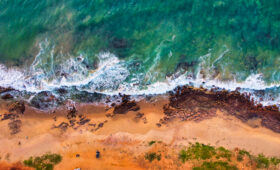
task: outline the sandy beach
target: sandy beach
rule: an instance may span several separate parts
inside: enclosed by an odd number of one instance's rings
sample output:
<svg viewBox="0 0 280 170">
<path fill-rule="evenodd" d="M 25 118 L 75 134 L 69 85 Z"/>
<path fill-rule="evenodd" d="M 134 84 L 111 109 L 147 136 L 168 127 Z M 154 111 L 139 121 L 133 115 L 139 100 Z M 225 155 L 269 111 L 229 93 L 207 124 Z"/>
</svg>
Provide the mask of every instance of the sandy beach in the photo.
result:
<svg viewBox="0 0 280 170">
<path fill-rule="evenodd" d="M 164 117 L 163 106 L 168 102 L 168 98 L 164 97 L 156 97 L 149 100 L 143 100 L 137 103 L 140 109 L 136 111 L 130 111 L 125 114 L 113 114 L 114 108 L 103 105 L 87 104 L 80 104 L 75 106 L 77 113 L 77 119 L 90 120 L 86 123 L 80 126 L 78 122 L 73 126 L 63 126 L 63 123 L 69 122 L 67 115 L 68 111 L 65 106 L 56 109 L 55 113 L 50 113 L 37 110 L 31 107 L 27 106 L 23 115 L 20 115 L 21 124 L 20 131 L 15 134 L 11 134 L 11 129 L 9 129 L 9 120 L 4 120 L 0 122 L 1 133 L 0 134 L 0 153 L 2 170 L 11 166 L 20 166 L 20 162 L 27 159 L 32 156 L 38 156 L 48 153 L 58 153 L 63 157 L 62 162 L 54 168 L 58 170 L 65 170 L 78 168 L 85 169 L 191 169 L 191 164 L 181 164 L 177 159 L 179 150 L 187 146 L 191 143 L 198 142 L 215 146 L 222 146 L 228 149 L 234 150 L 236 148 L 245 149 L 254 154 L 258 154 L 262 153 L 268 156 L 280 156 L 280 134 L 261 126 L 258 120 L 251 120 L 245 123 L 231 115 L 226 114 L 222 111 L 218 110 L 215 116 L 199 121 L 189 121 L 173 120 L 163 125 L 158 125 L 159 120 Z M 170 159 L 166 159 L 156 162 L 150 163 L 143 158 L 144 153 L 153 150 L 160 150 L 165 154 L 170 156 Z M 3 104 L 0 114 L 2 115 L 8 112 Z M 159 141 L 156 145 L 150 146 L 147 144 L 151 141 Z M 101 156 L 99 159 L 95 158 L 95 154 L 98 149 Z"/>
</svg>

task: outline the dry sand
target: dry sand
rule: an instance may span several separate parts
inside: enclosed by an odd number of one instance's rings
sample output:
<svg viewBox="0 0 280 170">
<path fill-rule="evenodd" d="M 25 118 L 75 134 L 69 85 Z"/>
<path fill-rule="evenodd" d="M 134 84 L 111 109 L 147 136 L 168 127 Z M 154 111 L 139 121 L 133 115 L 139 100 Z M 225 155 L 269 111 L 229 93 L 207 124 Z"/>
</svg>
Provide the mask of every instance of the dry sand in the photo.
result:
<svg viewBox="0 0 280 170">
<path fill-rule="evenodd" d="M 216 146 L 223 146 L 228 149 L 241 148 L 245 149 L 255 154 L 263 153 L 268 156 L 280 156 L 280 135 L 260 126 L 257 120 L 246 123 L 244 123 L 234 117 L 226 115 L 219 111 L 216 117 L 198 122 L 188 121 L 174 121 L 160 127 L 156 125 L 164 115 L 162 108 L 164 104 L 168 102 L 165 98 L 158 98 L 157 101 L 151 102 L 143 101 L 139 102 L 140 110 L 136 112 L 129 112 L 126 114 L 109 117 L 105 114 L 112 113 L 113 109 L 109 109 L 103 106 L 99 106 L 87 104 L 83 104 L 76 106 L 79 114 L 84 115 L 90 119 L 90 123 L 76 128 L 78 129 L 69 128 L 64 131 L 58 128 L 52 128 L 63 122 L 68 122 L 65 109 L 57 109 L 55 114 L 43 113 L 28 107 L 21 119 L 22 123 L 21 131 L 17 134 L 11 135 L 8 126 L 9 120 L 0 121 L 0 154 L 3 170 L 6 163 L 11 163 L 20 162 L 32 156 L 39 156 L 48 152 L 61 154 L 63 158 L 62 162 L 55 167 L 57 170 L 81 168 L 82 170 L 89 169 L 146 169 L 148 162 L 143 159 L 141 159 L 146 152 L 158 147 L 172 155 L 178 154 L 178 149 L 188 145 L 190 143 L 199 142 Z M 162 168 L 167 169 L 188 169 L 191 168 L 187 165 L 179 167 L 179 163 L 173 160 L 163 159 L 162 164 L 166 164 Z M 147 143 L 152 140 L 161 141 L 164 144 L 151 147 Z M 135 117 L 137 112 L 144 113 L 144 117 L 135 120 Z M 96 149 L 100 151 L 101 155 L 100 159 L 95 158 Z M 96 124 L 97 127 L 99 123 L 104 123 L 103 127 L 97 128 L 88 124 Z M 1 109 L 0 114 L 6 113 L 6 109 Z M 157 169 L 156 165 L 150 167 Z M 79 153 L 79 157 L 75 156 Z"/>
</svg>

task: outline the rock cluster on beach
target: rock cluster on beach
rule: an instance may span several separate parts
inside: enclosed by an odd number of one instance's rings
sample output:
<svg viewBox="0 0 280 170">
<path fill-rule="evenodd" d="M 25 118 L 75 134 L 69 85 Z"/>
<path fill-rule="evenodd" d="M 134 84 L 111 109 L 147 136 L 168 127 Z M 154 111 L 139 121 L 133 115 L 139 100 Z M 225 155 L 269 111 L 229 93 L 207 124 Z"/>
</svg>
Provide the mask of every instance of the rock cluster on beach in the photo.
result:
<svg viewBox="0 0 280 170">
<path fill-rule="evenodd" d="M 15 101 L 9 104 L 8 105 L 8 113 L 3 113 L 5 114 L 1 115 L 1 121 L 9 120 L 8 126 L 10 130 L 10 134 L 13 135 L 19 133 L 21 128 L 22 123 L 20 119 L 19 119 L 21 114 L 22 115 L 25 111 L 25 105 L 23 101 Z"/>
<path fill-rule="evenodd" d="M 140 108 L 135 101 L 130 101 L 130 97 L 126 95 L 124 95 L 122 96 L 122 100 L 121 104 L 120 104 L 116 106 L 115 107 L 113 113 L 116 114 L 124 114 L 128 112 L 129 111 L 138 111 Z"/>
<path fill-rule="evenodd" d="M 245 122 L 251 119 L 256 118 L 261 119 L 261 124 L 266 127 L 276 132 L 280 133 L 280 114 L 279 109 L 276 105 L 270 106 L 263 106 L 260 104 L 256 104 L 253 99 L 251 99 L 249 95 L 243 94 L 237 91 L 231 91 L 221 90 L 215 89 L 207 90 L 203 88 L 195 88 L 188 86 L 184 86 L 182 87 L 178 87 L 175 91 L 170 93 L 169 104 L 165 105 L 163 109 L 164 109 L 165 117 L 159 121 L 164 125 L 168 121 L 177 118 L 181 120 L 194 120 L 198 121 L 207 118 L 213 117 L 218 109 L 224 111 L 228 114 L 232 115 Z"/>
</svg>

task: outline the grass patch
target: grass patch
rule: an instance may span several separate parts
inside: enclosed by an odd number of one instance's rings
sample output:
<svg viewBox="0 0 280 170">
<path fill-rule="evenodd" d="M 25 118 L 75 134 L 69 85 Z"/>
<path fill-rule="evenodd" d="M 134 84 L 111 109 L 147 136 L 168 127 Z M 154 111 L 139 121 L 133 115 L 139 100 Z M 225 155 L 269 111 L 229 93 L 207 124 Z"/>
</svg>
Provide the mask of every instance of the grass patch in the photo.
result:
<svg viewBox="0 0 280 170">
<path fill-rule="evenodd" d="M 216 158 L 218 159 L 221 158 L 226 158 L 229 162 L 231 160 L 232 152 L 228 150 L 223 147 L 220 147 L 216 150 L 217 154 Z"/>
<path fill-rule="evenodd" d="M 201 166 L 194 167 L 193 169 L 196 170 L 236 170 L 237 168 L 236 166 L 232 164 L 232 159 L 236 160 L 240 162 L 244 161 L 244 158 L 249 158 L 249 161 L 251 165 L 255 164 L 258 169 L 261 168 L 261 169 L 265 168 L 266 169 L 273 168 L 277 167 L 280 163 L 280 158 L 274 157 L 265 157 L 262 153 L 257 156 L 251 155 L 248 151 L 244 150 L 239 150 L 238 152 L 234 152 L 229 150 L 222 147 L 215 148 L 209 145 L 199 144 L 201 143 L 196 143 L 194 144 L 190 144 L 190 146 L 186 149 L 182 149 L 179 153 L 179 159 L 183 164 L 187 161 L 191 161 L 195 160 L 199 162 Z"/>
<path fill-rule="evenodd" d="M 242 162 L 244 160 L 243 155 L 238 154 L 237 157 L 237 161 Z"/>
<path fill-rule="evenodd" d="M 273 158 L 270 158 L 270 161 L 273 165 L 278 166 L 276 165 L 280 164 L 280 159 L 275 157 L 271 157 Z"/>
<path fill-rule="evenodd" d="M 199 144 L 201 143 L 194 143 L 196 144 L 192 144 L 187 150 L 181 150 L 179 154 L 179 159 L 183 162 L 187 161 L 188 160 L 194 160 L 192 159 L 200 160 L 204 160 L 209 159 L 214 155 L 216 154 L 215 148 L 209 145 Z"/>
<path fill-rule="evenodd" d="M 181 150 L 179 153 L 179 159 L 184 163 L 188 160 L 190 159 L 190 155 L 185 151 L 187 150 Z"/>
<path fill-rule="evenodd" d="M 36 158 L 31 157 L 27 160 L 24 160 L 23 162 L 26 166 L 35 168 L 37 170 L 53 170 L 54 166 L 55 165 L 61 162 L 62 158 L 60 155 L 56 154 L 46 154 L 40 157 L 34 157 Z"/>
<path fill-rule="evenodd" d="M 151 141 L 147 144 L 150 146 L 154 144 L 155 143 L 157 142 L 155 141 Z"/>
<path fill-rule="evenodd" d="M 255 159 L 256 159 L 257 167 L 258 168 L 268 168 L 270 164 L 270 162 L 269 158 L 265 157 L 263 154 L 259 154 Z"/>
<path fill-rule="evenodd" d="M 150 163 L 151 162 L 156 159 L 159 161 L 161 160 L 161 154 L 158 154 L 154 152 L 150 152 L 152 153 L 147 153 L 145 154 L 145 158 L 147 161 L 148 159 Z"/>
<path fill-rule="evenodd" d="M 215 162 L 203 162 L 203 164 L 202 165 L 198 167 L 194 167 L 193 170 L 237 170 L 239 169 L 235 166 L 231 165 L 227 162 L 221 161 L 217 161 Z"/>
</svg>

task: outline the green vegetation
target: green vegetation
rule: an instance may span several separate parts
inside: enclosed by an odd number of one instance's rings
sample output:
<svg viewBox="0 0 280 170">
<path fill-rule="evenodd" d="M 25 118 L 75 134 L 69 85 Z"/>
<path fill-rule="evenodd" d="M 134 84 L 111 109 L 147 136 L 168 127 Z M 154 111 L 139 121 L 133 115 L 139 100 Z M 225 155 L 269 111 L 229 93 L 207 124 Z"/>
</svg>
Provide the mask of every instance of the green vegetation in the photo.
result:
<svg viewBox="0 0 280 170">
<path fill-rule="evenodd" d="M 185 162 L 187 160 L 197 159 L 198 160 L 202 159 L 203 160 L 209 159 L 214 155 L 216 154 L 215 148 L 209 145 L 199 144 L 201 143 L 194 143 L 196 144 L 192 144 L 187 150 L 181 150 L 179 155 L 179 159 L 183 162 Z"/>
<path fill-rule="evenodd" d="M 246 155 L 251 159 L 252 156 L 251 155 L 248 151 L 242 150 L 241 149 L 238 153 L 237 157 L 237 161 L 242 162 L 244 160 L 244 156 Z"/>
<path fill-rule="evenodd" d="M 229 162 L 230 160 L 232 156 L 232 155 L 231 151 L 228 150 L 223 147 L 219 147 L 216 151 L 217 153 L 216 159 L 217 157 L 217 159 L 222 158 L 226 158 Z"/>
<path fill-rule="evenodd" d="M 179 154 L 179 159 L 184 163 L 188 160 L 190 159 L 189 156 L 185 150 L 181 150 Z"/>
<path fill-rule="evenodd" d="M 211 162 L 203 162 L 203 164 L 201 166 L 195 167 L 194 166 L 193 170 L 237 170 L 239 169 L 235 166 L 231 165 L 230 166 L 228 162 L 219 161 L 213 162 L 209 161 Z"/>
<path fill-rule="evenodd" d="M 280 159 L 275 157 L 265 157 L 262 153 L 257 156 L 255 156 L 251 155 L 248 151 L 244 150 L 240 150 L 237 152 L 233 152 L 222 147 L 214 148 L 213 146 L 201 144 L 199 143 L 194 143 L 196 144 L 192 144 L 186 149 L 182 149 L 179 153 L 179 159 L 183 164 L 187 161 L 191 161 L 195 160 L 195 163 L 197 160 L 199 164 L 192 169 L 197 170 L 236 170 L 237 168 L 233 161 L 231 160 L 236 160 L 241 163 L 245 160 L 245 156 L 250 162 L 251 166 L 256 165 L 257 168 L 274 168 L 280 164 Z"/>
<path fill-rule="evenodd" d="M 263 154 L 259 154 L 255 159 L 257 164 L 257 168 L 268 168 L 270 164 L 270 162 L 269 158 L 265 157 Z"/>
<path fill-rule="evenodd" d="M 150 163 L 151 162 L 156 159 L 159 161 L 161 160 L 161 154 L 158 154 L 154 152 L 150 152 L 152 153 L 147 153 L 145 154 L 145 158 L 147 161 L 148 159 Z"/>
<path fill-rule="evenodd" d="M 151 141 L 148 143 L 150 147 L 152 145 L 157 142 L 155 141 Z"/>
<path fill-rule="evenodd" d="M 273 158 L 270 158 L 270 162 L 275 166 L 278 166 L 276 165 L 280 164 L 280 159 L 275 157 L 271 157 Z"/>
<path fill-rule="evenodd" d="M 24 160 L 24 165 L 35 168 L 37 170 L 53 170 L 54 166 L 55 165 L 61 162 L 62 158 L 60 155 L 56 154 L 46 154 L 40 157 L 34 157 L 36 158 L 31 157 L 27 160 Z"/>
</svg>

